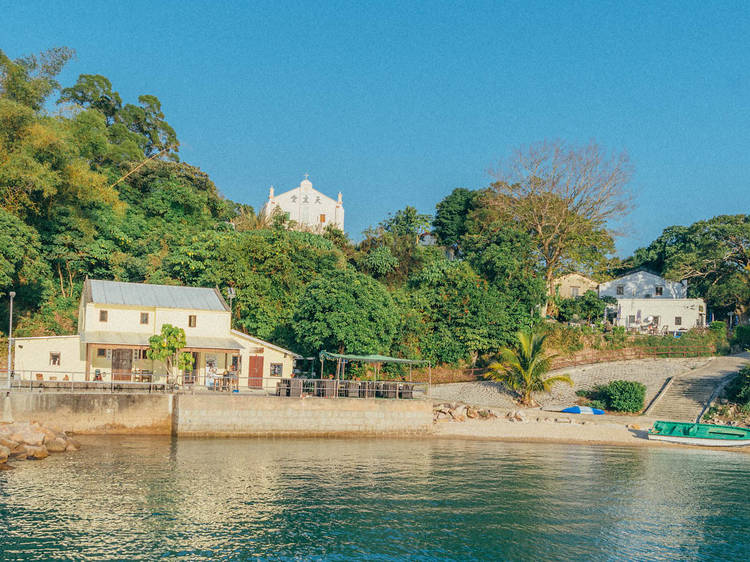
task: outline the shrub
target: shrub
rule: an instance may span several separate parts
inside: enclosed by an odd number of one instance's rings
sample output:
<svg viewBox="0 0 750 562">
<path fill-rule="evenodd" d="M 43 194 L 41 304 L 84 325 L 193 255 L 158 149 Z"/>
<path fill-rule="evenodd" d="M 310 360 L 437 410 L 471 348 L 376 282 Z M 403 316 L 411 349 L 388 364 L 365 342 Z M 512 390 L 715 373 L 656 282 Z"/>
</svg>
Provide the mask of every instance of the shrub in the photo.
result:
<svg viewBox="0 0 750 562">
<path fill-rule="evenodd" d="M 644 406 L 646 386 L 641 383 L 633 381 L 616 380 L 609 383 L 606 387 L 602 389 L 608 409 L 616 411 L 634 413 L 640 412 Z"/>
<path fill-rule="evenodd" d="M 725 392 L 728 399 L 742 405 L 750 405 L 750 366 L 746 366 L 739 370 L 737 375 L 727 386 Z"/>
<path fill-rule="evenodd" d="M 607 410 L 607 405 L 604 401 L 595 399 L 589 401 L 588 406 L 599 409 L 603 410 Z"/>
<path fill-rule="evenodd" d="M 733 338 L 732 343 L 738 345 L 744 349 L 750 348 L 750 325 L 742 325 L 736 327 Z"/>
</svg>

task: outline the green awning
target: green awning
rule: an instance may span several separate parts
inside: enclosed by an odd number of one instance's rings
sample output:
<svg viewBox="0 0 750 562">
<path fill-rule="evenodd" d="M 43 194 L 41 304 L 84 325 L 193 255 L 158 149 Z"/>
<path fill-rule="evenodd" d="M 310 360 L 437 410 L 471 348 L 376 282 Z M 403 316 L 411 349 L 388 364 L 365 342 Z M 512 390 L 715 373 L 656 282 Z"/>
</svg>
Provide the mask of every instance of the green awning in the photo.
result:
<svg viewBox="0 0 750 562">
<path fill-rule="evenodd" d="M 359 355 L 337 354 L 325 351 L 321 351 L 319 355 L 320 359 L 336 360 L 341 359 L 349 361 L 353 361 L 369 363 L 393 363 L 415 365 L 422 365 L 430 363 L 426 360 L 421 360 L 397 358 L 380 355 Z"/>
</svg>

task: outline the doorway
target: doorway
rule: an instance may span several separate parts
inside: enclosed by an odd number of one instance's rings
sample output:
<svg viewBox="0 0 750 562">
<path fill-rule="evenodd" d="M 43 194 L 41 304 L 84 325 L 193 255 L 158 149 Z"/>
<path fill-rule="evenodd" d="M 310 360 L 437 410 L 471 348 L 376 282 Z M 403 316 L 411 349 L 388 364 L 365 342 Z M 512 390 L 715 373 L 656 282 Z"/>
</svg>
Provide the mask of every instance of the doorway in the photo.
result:
<svg viewBox="0 0 750 562">
<path fill-rule="evenodd" d="M 114 349 L 112 352 L 112 380 L 126 381 L 130 381 L 132 373 L 133 351 L 129 349 Z"/>
<path fill-rule="evenodd" d="M 251 355 L 248 360 L 249 366 L 249 375 L 248 386 L 252 388 L 262 388 L 263 384 L 263 356 L 255 356 Z"/>
</svg>

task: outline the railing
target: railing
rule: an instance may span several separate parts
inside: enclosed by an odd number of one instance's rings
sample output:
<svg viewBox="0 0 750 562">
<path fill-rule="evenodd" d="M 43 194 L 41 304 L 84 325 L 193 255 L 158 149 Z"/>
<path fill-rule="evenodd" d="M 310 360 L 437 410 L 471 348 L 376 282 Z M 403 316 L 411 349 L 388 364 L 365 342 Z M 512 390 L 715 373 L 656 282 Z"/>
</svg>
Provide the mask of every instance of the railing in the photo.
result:
<svg viewBox="0 0 750 562">
<path fill-rule="evenodd" d="M 276 396 L 299 398 L 304 397 L 342 398 L 375 398 L 398 399 L 410 399 L 429 395 L 429 385 L 424 383 L 401 381 L 364 381 L 350 380 L 290 378 L 292 379 L 279 379 L 276 390 Z"/>
<path fill-rule="evenodd" d="M 159 393 L 210 393 L 247 394 L 286 397 L 361 398 L 410 399 L 429 395 L 429 384 L 421 382 L 397 381 L 370 381 L 269 377 L 240 377 L 234 373 L 210 375 L 199 374 L 180 375 L 168 381 L 165 374 L 140 373 L 143 377 L 140 381 L 119 379 L 106 374 L 108 380 L 85 380 L 86 373 L 79 372 L 15 371 L 11 376 L 12 391 L 33 392 L 120 393 L 124 392 Z"/>
</svg>

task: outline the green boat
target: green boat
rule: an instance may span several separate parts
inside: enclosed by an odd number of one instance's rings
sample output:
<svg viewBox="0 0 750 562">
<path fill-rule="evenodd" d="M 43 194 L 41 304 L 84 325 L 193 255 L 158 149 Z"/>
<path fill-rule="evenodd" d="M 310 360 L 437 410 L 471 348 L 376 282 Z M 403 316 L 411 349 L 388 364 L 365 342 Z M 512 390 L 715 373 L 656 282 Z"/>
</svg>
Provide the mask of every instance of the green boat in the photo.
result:
<svg viewBox="0 0 750 562">
<path fill-rule="evenodd" d="M 648 439 L 653 440 L 704 446 L 745 446 L 750 445 L 750 429 L 722 425 L 661 421 L 657 421 L 648 433 Z"/>
</svg>

